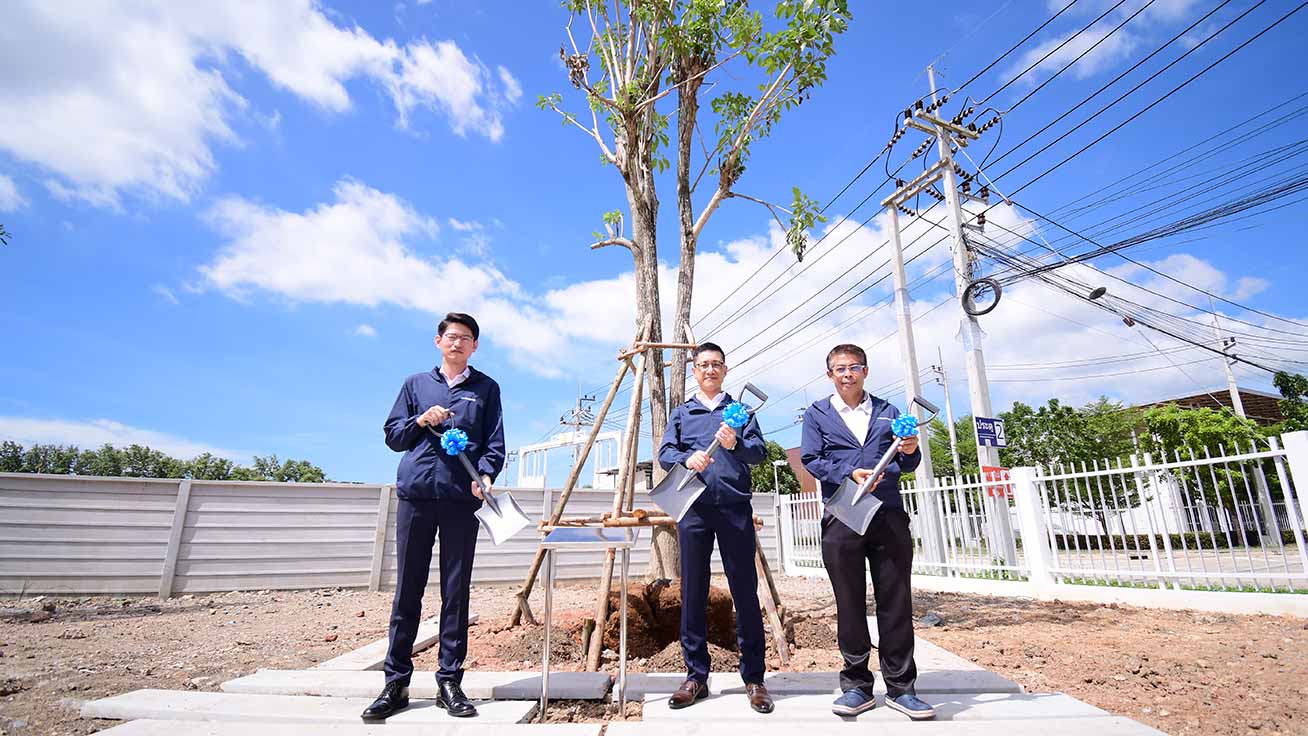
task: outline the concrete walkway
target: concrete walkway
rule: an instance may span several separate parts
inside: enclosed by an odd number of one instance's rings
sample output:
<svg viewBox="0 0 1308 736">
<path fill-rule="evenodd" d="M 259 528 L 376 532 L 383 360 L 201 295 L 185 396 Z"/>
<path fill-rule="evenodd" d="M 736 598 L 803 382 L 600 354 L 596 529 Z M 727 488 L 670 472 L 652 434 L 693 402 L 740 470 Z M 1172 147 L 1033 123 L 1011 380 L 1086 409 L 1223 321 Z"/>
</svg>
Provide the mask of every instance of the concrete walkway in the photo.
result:
<svg viewBox="0 0 1308 736">
<path fill-rule="evenodd" d="M 626 698 L 643 703 L 643 722 L 610 723 L 606 736 L 652 736 L 674 730 L 681 736 L 780 736 L 802 724 L 806 736 L 851 736 L 854 722 L 875 724 L 878 734 L 1010 736 L 1159 736 L 1161 732 L 1059 693 L 1025 693 L 1018 684 L 919 638 L 914 658 L 919 667 L 918 694 L 938 708 L 936 721 L 914 722 L 885 706 L 879 689 L 877 707 L 855 719 L 836 717 L 829 709 L 839 687 L 836 672 L 776 672 L 765 680 L 777 703 L 774 714 L 756 714 L 749 707 L 737 673 L 712 673 L 709 698 L 683 710 L 668 709 L 667 699 L 685 677 L 680 673 L 632 674 Z M 539 672 L 468 672 L 463 685 L 481 713 L 476 719 L 456 720 L 434 705 L 434 672 L 415 672 L 411 690 L 412 706 L 382 725 L 363 725 L 358 716 L 382 687 L 382 673 L 374 670 L 375 648 L 338 659 L 334 666 L 353 662 L 356 669 L 264 670 L 222 684 L 222 692 L 140 690 L 83 704 L 82 716 L 126 721 L 105 732 L 117 736 L 236 736 L 322 733 L 354 735 L 421 733 L 430 736 L 601 736 L 600 724 L 539 725 L 524 722 L 535 714 L 541 686 Z M 550 680 L 551 699 L 600 700 L 615 697 L 608 673 L 552 672 Z"/>
</svg>

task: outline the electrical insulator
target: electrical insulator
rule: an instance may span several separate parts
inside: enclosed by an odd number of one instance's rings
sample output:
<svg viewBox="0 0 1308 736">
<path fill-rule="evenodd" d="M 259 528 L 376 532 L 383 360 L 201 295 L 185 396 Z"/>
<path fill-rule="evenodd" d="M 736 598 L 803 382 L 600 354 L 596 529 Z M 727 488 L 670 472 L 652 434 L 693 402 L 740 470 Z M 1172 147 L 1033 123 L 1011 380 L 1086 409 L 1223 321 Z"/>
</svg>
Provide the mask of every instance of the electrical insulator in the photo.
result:
<svg viewBox="0 0 1308 736">
<path fill-rule="evenodd" d="M 920 112 L 924 109 L 923 101 L 920 99 L 915 102 L 915 109 Z"/>
<path fill-rule="evenodd" d="M 968 130 L 973 132 L 977 132 L 977 128 L 975 123 L 973 122 L 974 123 L 969 123 L 967 127 Z"/>
<path fill-rule="evenodd" d="M 983 212 L 979 213 L 977 219 L 977 224 L 983 227 L 986 223 L 986 218 L 984 210 Z"/>
<path fill-rule="evenodd" d="M 896 188 L 903 188 L 904 184 L 905 184 L 904 180 L 896 178 L 895 182 L 896 184 Z"/>
<path fill-rule="evenodd" d="M 980 197 L 983 199 L 988 200 L 989 194 L 988 186 L 982 186 L 980 193 Z"/>
<path fill-rule="evenodd" d="M 961 186 L 962 192 L 965 194 L 970 194 L 970 181 L 964 180 Z"/>
</svg>

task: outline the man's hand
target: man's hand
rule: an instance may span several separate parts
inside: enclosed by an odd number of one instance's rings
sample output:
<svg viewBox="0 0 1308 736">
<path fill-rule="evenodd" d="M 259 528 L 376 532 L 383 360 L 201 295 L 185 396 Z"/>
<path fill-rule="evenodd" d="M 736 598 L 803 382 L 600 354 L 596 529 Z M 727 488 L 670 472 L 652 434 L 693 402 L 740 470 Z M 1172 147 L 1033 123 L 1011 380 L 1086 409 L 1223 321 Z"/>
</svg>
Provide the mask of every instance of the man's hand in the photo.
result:
<svg viewBox="0 0 1308 736">
<path fill-rule="evenodd" d="M 719 442 L 721 447 L 727 450 L 733 450 L 737 443 L 737 434 L 734 428 L 724 422 L 716 432 L 715 437 Z"/>
<path fill-rule="evenodd" d="M 492 487 L 492 482 L 489 476 L 484 475 L 481 476 L 480 485 L 475 481 L 471 483 L 471 491 L 474 496 L 479 499 L 484 498 L 484 493 L 490 491 Z"/>
<path fill-rule="evenodd" d="M 714 460 L 704 451 L 696 451 L 686 462 L 686 467 L 697 472 L 703 472 Z"/>
<path fill-rule="evenodd" d="M 870 476 L 872 469 L 860 468 L 861 469 L 856 469 L 851 473 L 851 477 L 857 484 L 862 485 L 866 479 Z M 877 478 L 875 482 L 871 484 L 874 487 L 881 482 L 885 475 L 884 470 Z"/>
<path fill-rule="evenodd" d="M 434 405 L 417 418 L 416 422 L 419 426 L 426 427 L 433 427 L 442 423 L 451 416 L 451 412 L 447 409 L 438 405 Z"/>
<path fill-rule="evenodd" d="M 910 436 L 912 437 L 903 438 L 899 448 L 899 452 L 905 454 L 911 454 L 917 450 L 919 445 L 919 436 Z"/>
</svg>

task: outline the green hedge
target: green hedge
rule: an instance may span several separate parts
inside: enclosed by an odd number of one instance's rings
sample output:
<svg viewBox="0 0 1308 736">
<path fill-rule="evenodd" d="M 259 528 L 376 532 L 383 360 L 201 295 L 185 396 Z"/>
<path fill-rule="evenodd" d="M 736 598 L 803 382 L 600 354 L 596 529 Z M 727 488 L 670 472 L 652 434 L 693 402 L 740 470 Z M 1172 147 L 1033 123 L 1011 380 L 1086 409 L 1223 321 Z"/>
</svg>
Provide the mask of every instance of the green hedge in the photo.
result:
<svg viewBox="0 0 1308 736">
<path fill-rule="evenodd" d="M 1150 548 L 1150 535 L 1121 535 L 1055 534 L 1054 539 L 1058 549 L 1063 550 L 1133 550 L 1142 550 L 1147 552 Z M 1227 533 L 1193 532 L 1168 535 L 1173 550 L 1182 550 L 1184 541 L 1184 548 L 1192 550 L 1199 548 L 1207 549 L 1249 546 L 1256 547 L 1261 546 L 1261 537 L 1256 531 L 1247 530 L 1243 535 L 1237 530 L 1232 530 L 1228 538 Z M 1292 530 L 1281 530 L 1282 542 L 1292 545 L 1295 541 Z M 1153 544 L 1160 550 L 1164 549 L 1162 535 L 1154 534 Z"/>
</svg>

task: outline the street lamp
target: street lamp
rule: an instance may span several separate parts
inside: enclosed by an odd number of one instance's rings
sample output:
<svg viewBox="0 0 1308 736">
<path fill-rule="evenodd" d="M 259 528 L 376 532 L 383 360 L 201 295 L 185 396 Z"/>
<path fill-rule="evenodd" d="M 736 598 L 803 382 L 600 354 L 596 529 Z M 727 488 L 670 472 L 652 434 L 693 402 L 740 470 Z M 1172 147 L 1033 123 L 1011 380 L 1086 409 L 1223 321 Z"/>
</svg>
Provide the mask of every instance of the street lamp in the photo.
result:
<svg viewBox="0 0 1308 736">
<path fill-rule="evenodd" d="M 779 479 L 778 472 L 778 468 L 788 465 L 788 460 L 774 460 L 772 463 L 774 474 L 774 491 L 779 497 L 780 493 Z"/>
</svg>

